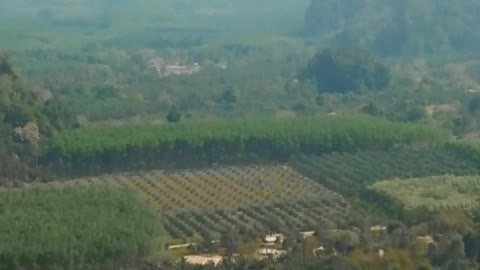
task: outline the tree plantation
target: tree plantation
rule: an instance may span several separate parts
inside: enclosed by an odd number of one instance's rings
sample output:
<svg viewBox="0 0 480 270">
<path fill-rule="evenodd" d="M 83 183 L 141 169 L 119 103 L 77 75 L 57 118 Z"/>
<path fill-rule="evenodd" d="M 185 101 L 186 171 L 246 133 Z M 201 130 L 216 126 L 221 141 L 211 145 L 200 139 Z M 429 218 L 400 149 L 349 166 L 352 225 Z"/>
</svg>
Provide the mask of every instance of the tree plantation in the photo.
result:
<svg viewBox="0 0 480 270">
<path fill-rule="evenodd" d="M 480 71 L 479 47 L 480 3 L 475 0 L 229 0 L 1 0 L 0 5 L 0 270 L 480 270 Z"/>
<path fill-rule="evenodd" d="M 359 115 L 357 116 L 336 116 L 306 117 L 287 119 L 272 119 L 266 118 L 222 121 L 224 120 L 204 121 L 187 121 L 176 124 L 165 124 L 157 126 L 126 126 L 115 128 L 95 128 L 66 131 L 53 139 L 46 150 L 42 160 L 44 164 L 71 171 L 80 170 L 84 172 L 95 171 L 95 167 L 111 168 L 120 167 L 145 167 L 148 162 L 171 163 L 181 163 L 183 159 L 192 162 L 214 162 L 230 160 L 237 158 L 254 157 L 280 161 L 285 160 L 293 154 L 302 152 L 313 153 L 326 153 L 332 151 L 344 151 L 371 147 L 376 148 L 386 148 L 399 144 L 427 143 L 432 145 L 445 141 L 448 137 L 448 132 L 434 126 L 391 122 L 378 118 Z"/>
<path fill-rule="evenodd" d="M 172 173 L 157 171 L 110 175 L 82 178 L 63 182 L 59 181 L 46 184 L 37 184 L 41 187 L 49 186 L 53 188 L 66 187 L 91 187 L 113 186 L 126 188 L 143 193 L 146 204 L 161 214 L 166 230 L 174 240 L 192 239 L 196 235 L 203 237 L 202 241 L 218 240 L 223 232 L 232 229 L 241 233 L 245 239 L 253 239 L 271 231 L 280 231 L 285 233 L 289 230 L 314 230 L 318 221 L 334 228 L 335 221 L 342 222 L 349 209 L 349 204 L 339 195 L 298 174 L 285 166 L 269 167 L 230 167 L 201 170 L 183 170 Z"/>
<path fill-rule="evenodd" d="M 0 269 L 90 269 L 94 267 L 98 269 L 116 269 L 126 263 L 133 263 L 141 260 L 161 248 L 165 237 L 158 218 L 142 201 L 139 197 L 124 189 L 113 189 L 101 186 L 93 188 L 77 186 L 76 188 L 55 188 L 35 187 L 24 189 L 0 190 L 0 212 L 2 216 L 0 220 Z"/>
<path fill-rule="evenodd" d="M 473 209 L 478 207 L 478 196 L 479 180 L 477 176 L 456 177 L 452 175 L 442 175 L 423 178 L 416 178 L 404 180 L 397 179 L 384 181 L 376 183 L 369 187 L 374 191 L 385 195 L 393 200 L 397 201 L 402 204 L 406 211 L 418 209 L 424 209 L 430 211 L 434 211 L 440 209 L 458 208 L 463 209 Z"/>
</svg>

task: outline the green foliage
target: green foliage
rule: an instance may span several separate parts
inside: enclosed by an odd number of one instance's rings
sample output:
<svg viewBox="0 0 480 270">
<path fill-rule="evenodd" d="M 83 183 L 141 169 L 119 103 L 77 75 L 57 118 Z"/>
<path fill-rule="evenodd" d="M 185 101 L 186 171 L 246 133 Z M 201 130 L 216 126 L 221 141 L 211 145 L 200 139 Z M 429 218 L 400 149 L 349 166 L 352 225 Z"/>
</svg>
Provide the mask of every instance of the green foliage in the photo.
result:
<svg viewBox="0 0 480 270">
<path fill-rule="evenodd" d="M 480 35 L 474 30 L 479 21 L 477 15 L 480 10 L 480 2 L 473 0 L 468 0 L 452 3 L 447 0 L 426 0 L 422 1 L 412 0 L 399 1 L 393 0 L 351 0 L 342 2 L 331 0 L 311 0 L 311 4 L 307 10 L 305 18 L 305 29 L 326 43 L 343 44 L 360 44 L 383 55 L 392 56 L 430 56 L 434 55 L 439 56 L 443 53 L 473 55 L 478 49 Z"/>
<path fill-rule="evenodd" d="M 340 93 L 355 92 L 359 92 L 363 90 L 373 90 L 378 91 L 388 89 L 390 82 L 390 72 L 388 67 L 375 60 L 373 56 L 363 51 L 351 51 L 326 49 L 315 55 L 309 64 L 305 72 L 305 77 L 316 81 L 319 92 L 335 92 Z"/>
<path fill-rule="evenodd" d="M 168 122 L 173 122 L 175 123 L 180 121 L 182 117 L 181 114 L 181 112 L 176 108 L 172 108 L 169 113 L 168 113 L 166 118 Z"/>
<path fill-rule="evenodd" d="M 455 54 L 472 55 L 479 50 L 480 36 L 476 30 L 480 5 L 474 0 L 451 3 L 447 0 L 312 0 L 305 19 L 305 27 L 313 39 L 305 40 L 291 33 L 298 30 L 303 11 L 310 0 L 253 0 L 235 1 L 213 0 L 80 0 L 0 1 L 0 32 L 3 48 L 7 49 L 16 68 L 12 68 L 9 59 L 0 54 L 0 180 L 27 179 L 35 175 L 26 163 L 37 166 L 36 159 L 41 149 L 40 165 L 45 171 L 86 174 L 117 170 L 139 169 L 180 163 L 189 166 L 236 161 L 256 162 L 260 159 L 287 161 L 319 182 L 347 196 L 353 203 L 367 201 L 382 207 L 383 198 L 366 189 L 366 185 L 382 179 L 419 177 L 448 173 L 461 175 L 478 174 L 479 150 L 470 146 L 451 144 L 449 151 L 426 148 L 413 149 L 420 145 L 441 144 L 450 138 L 446 131 L 429 125 L 393 123 L 365 116 L 276 119 L 228 119 L 224 118 L 263 115 L 291 116 L 335 112 L 339 114 L 355 111 L 410 122 L 437 117 L 426 113 L 425 106 L 452 108 L 452 121 L 459 134 L 472 128 L 479 110 L 476 97 L 464 101 L 465 113 L 459 116 L 456 110 L 460 105 L 442 106 L 445 102 L 454 103 L 466 89 L 474 89 L 479 72 L 474 60 L 468 63 L 468 68 L 449 77 L 446 70 L 426 65 L 385 65 L 364 51 L 332 49 L 316 54 L 305 71 L 306 82 L 299 78 L 298 68 L 306 66 L 315 48 L 360 47 L 391 57 L 451 57 Z M 13 191 L 11 199 L 0 196 L 0 267 L 14 269 L 89 268 L 92 263 L 117 270 L 146 255 L 151 220 L 139 203 L 114 192 L 84 190 L 86 195 L 77 195 L 72 191 Z M 253 175 L 229 183 L 233 191 L 218 184 L 228 176 L 207 172 L 195 182 L 187 171 L 185 177 L 167 173 L 170 180 L 163 186 L 147 175 L 118 175 L 112 180 L 141 189 L 151 206 L 172 207 L 163 220 L 170 234 L 180 238 L 202 236 L 210 245 L 226 227 L 231 227 L 236 237 L 225 237 L 233 252 L 238 237 L 255 239 L 255 233 L 271 230 L 290 232 L 339 222 L 346 226 L 349 203 L 333 192 L 322 192 L 311 185 L 306 199 L 289 199 L 302 185 L 292 179 L 285 190 L 277 187 L 251 188 L 257 180 Z M 291 260 L 253 263 L 251 269 L 357 269 L 350 262 L 329 263 L 343 258 L 320 258 L 311 261 Z M 191 75 L 162 77 L 151 66 L 152 60 L 160 58 L 169 64 L 192 65 L 199 62 L 200 72 Z M 14 129 L 23 127 L 28 123 L 36 123 L 41 136 L 40 145 L 28 143 L 14 133 Z M 410 269 L 406 250 L 386 251 L 389 268 Z M 337 237 L 337 250 L 347 254 L 365 235 Z M 76 125 L 77 118 L 95 121 L 96 129 L 77 129 L 58 132 Z M 125 119 L 131 117 L 136 121 L 153 118 L 157 125 L 129 125 Z M 21 239 L 20 233 L 2 230 L 7 226 L 38 233 Z M 225 119 L 218 121 L 181 120 L 180 110 L 188 118 L 209 118 L 213 115 Z M 457 237 L 440 257 L 452 250 L 462 251 L 461 239 Z M 232 269 L 248 268 L 228 261 L 221 267 Z M 227 201 L 215 200 L 215 191 L 226 193 Z M 104 127 L 113 119 L 122 124 L 119 128 Z M 426 196 L 441 200 L 444 196 L 428 192 Z M 29 84 L 16 75 L 29 76 Z M 259 176 L 261 183 L 273 175 Z M 25 228 L 23 221 L 35 224 Z M 99 181 L 110 181 L 105 174 Z M 9 251 L 8 242 L 16 242 Z"/>
<path fill-rule="evenodd" d="M 477 163 L 480 163 L 480 146 L 477 144 L 459 141 L 448 143 L 447 147 L 452 150 L 455 154 L 463 158 L 472 160 L 473 161 Z"/>
<path fill-rule="evenodd" d="M 12 70 L 13 69 L 6 56 L 0 56 L 0 64 L 5 71 L 0 74 L 0 115 L 3 115 L 0 119 L 0 124 L 4 123 L 16 127 L 21 127 L 30 122 L 34 122 L 38 124 L 42 133 L 47 133 L 62 126 L 66 127 L 71 126 L 72 120 L 71 114 L 62 101 L 55 97 L 48 90 L 33 91 L 31 86 L 27 82 L 20 79 Z M 55 113 L 61 113 L 61 115 L 52 115 Z"/>
<path fill-rule="evenodd" d="M 333 153 L 322 155 L 303 155 L 297 156 L 289 163 L 298 171 L 325 186 L 345 196 L 352 204 L 355 213 L 362 213 L 359 215 L 370 215 L 374 213 L 379 216 L 397 217 L 403 217 L 404 212 L 402 206 L 368 189 L 368 186 L 383 179 L 390 179 L 394 178 L 407 179 L 415 177 L 428 177 L 434 175 L 450 174 L 459 175 L 475 175 L 479 173 L 480 169 L 477 162 L 468 156 L 459 155 L 448 147 L 430 148 L 406 148 L 401 147 L 384 151 L 363 150 L 352 153 Z M 412 214 L 408 221 L 417 220 Z"/>
<path fill-rule="evenodd" d="M 313 182 L 285 166 L 236 166 L 234 167 L 220 167 L 198 170 L 182 170 L 173 172 L 155 171 L 106 175 L 81 178 L 68 181 L 51 183 L 56 185 L 77 186 L 124 186 L 142 193 L 148 205 L 160 213 L 166 230 L 173 239 L 200 238 L 204 241 L 219 240 L 218 234 L 233 228 L 239 231 L 243 240 L 252 240 L 260 235 L 273 231 L 287 232 L 289 230 L 310 230 L 318 225 L 341 223 L 347 218 L 350 205 L 344 198 L 322 186 Z"/>
<path fill-rule="evenodd" d="M 361 112 L 367 114 L 374 116 L 379 116 L 383 115 L 383 110 L 376 105 L 375 103 L 369 102 L 361 108 Z"/>
<path fill-rule="evenodd" d="M 138 154 L 144 158 L 176 162 L 181 162 L 193 157 L 205 157 L 212 161 L 241 156 L 250 155 L 276 160 L 286 159 L 292 154 L 300 152 L 308 152 L 321 153 L 371 147 L 384 148 L 398 144 L 406 144 L 423 142 L 430 144 L 440 143 L 449 138 L 447 131 L 432 126 L 390 122 L 379 118 L 359 115 L 355 116 L 338 116 L 306 117 L 287 119 L 249 119 L 225 121 L 198 121 L 188 120 L 174 124 L 113 127 L 69 130 L 62 133 L 52 140 L 43 158 L 45 164 L 59 162 L 71 162 L 75 167 L 79 164 L 113 166 L 125 166 L 129 163 L 138 162 Z"/>
<path fill-rule="evenodd" d="M 474 96 L 470 97 L 467 103 L 467 108 L 468 112 L 473 113 L 474 113 L 480 109 L 480 95 L 472 95 Z"/>
<path fill-rule="evenodd" d="M 32 3 L 27 0 L 20 0 L 15 3 L 0 2 L 0 35 L 7 37 L 1 46 L 10 53 L 17 69 L 36 85 L 51 91 L 55 97 L 68 100 L 70 109 L 92 121 L 115 120 L 132 116 L 147 117 L 154 115 L 163 120 L 173 104 L 184 112 L 223 115 L 226 110 L 230 114 L 263 113 L 267 111 L 272 114 L 282 105 L 288 107 L 297 100 L 290 99 L 283 87 L 286 81 L 293 80 L 299 63 L 310 54 L 301 40 L 294 39 L 285 33 L 296 30 L 301 24 L 304 10 L 308 4 L 308 0 L 285 0 L 280 3 L 275 0 L 230 2 L 214 0 L 195 1 L 187 0 L 141 0 L 137 6 L 130 1 L 84 0 L 69 1 L 57 0 L 53 3 L 43 1 Z M 201 74 L 193 76 L 175 76 L 160 79 L 157 73 L 150 68 L 151 60 L 159 56 L 169 63 L 192 64 L 196 62 L 202 66 Z M 217 102 L 225 90 L 235 88 L 237 106 L 233 109 L 230 103 Z M 114 85 L 119 88 L 112 89 L 104 85 Z M 218 68 L 225 63 L 225 69 Z"/>
<path fill-rule="evenodd" d="M 223 92 L 222 98 L 222 102 L 223 102 L 228 105 L 234 105 L 237 101 L 237 97 L 235 93 L 232 89 L 228 89 Z"/>
<path fill-rule="evenodd" d="M 4 54 L 5 53 L 0 53 L 0 76 L 6 75 L 11 77 L 15 79 L 17 78 L 17 76 L 13 70 L 8 58 L 8 55 Z"/>
<path fill-rule="evenodd" d="M 41 140 L 49 137 L 58 130 L 65 127 L 71 127 L 74 122 L 73 116 L 63 102 L 51 95 L 51 92 L 44 90 L 32 91 L 30 86 L 15 73 L 6 55 L 0 53 L 0 165 L 0 185 L 10 182 L 21 181 L 26 181 L 30 179 L 34 173 L 28 168 L 34 163 L 38 153 L 39 145 Z M 26 126 L 31 128 L 27 131 L 30 135 L 24 136 L 23 130 Z"/>
<path fill-rule="evenodd" d="M 445 175 L 441 176 L 434 176 L 423 178 L 415 178 L 404 180 L 399 179 L 382 181 L 374 184 L 370 187 L 373 191 L 385 195 L 393 200 L 401 203 L 406 210 L 425 209 L 432 211 L 437 211 L 443 209 L 455 208 L 470 209 L 478 207 L 478 196 L 480 183 L 480 179 L 476 176 L 468 176 L 458 177 L 450 175 Z"/>
<path fill-rule="evenodd" d="M 291 163 L 297 170 L 324 185 L 346 196 L 362 196 L 368 186 L 382 179 L 401 178 L 426 177 L 434 175 L 450 174 L 461 175 L 474 175 L 478 173 L 480 169 L 477 162 L 467 156 L 457 156 L 454 151 L 444 148 L 438 148 L 434 149 L 428 148 L 410 149 L 412 148 L 397 148 L 381 151 L 364 150 L 351 153 L 331 153 L 319 156 L 315 155 L 301 155 L 294 158 Z"/>
<path fill-rule="evenodd" d="M 10 270 L 19 269 L 117 269 L 122 265 L 135 263 L 149 255 L 157 248 L 161 247 L 162 234 L 161 227 L 157 217 L 146 207 L 140 199 L 127 191 L 101 187 L 91 188 L 79 187 L 58 189 L 42 187 L 2 191 L 0 195 L 0 269 Z"/>
<path fill-rule="evenodd" d="M 289 255 L 284 258 L 277 260 L 270 258 L 263 260 L 255 260 L 248 258 L 225 259 L 222 263 L 216 266 L 210 265 L 191 265 L 180 263 L 173 264 L 171 263 L 166 263 L 158 267 L 152 266 L 149 268 L 145 268 L 145 270 L 175 270 L 179 269 L 188 270 L 219 270 L 223 269 L 236 270 L 250 269 L 261 270 L 273 269 L 290 270 L 360 270 L 349 258 L 340 256 L 331 256 L 309 257 L 302 254 L 297 254 L 293 255 Z"/>
</svg>

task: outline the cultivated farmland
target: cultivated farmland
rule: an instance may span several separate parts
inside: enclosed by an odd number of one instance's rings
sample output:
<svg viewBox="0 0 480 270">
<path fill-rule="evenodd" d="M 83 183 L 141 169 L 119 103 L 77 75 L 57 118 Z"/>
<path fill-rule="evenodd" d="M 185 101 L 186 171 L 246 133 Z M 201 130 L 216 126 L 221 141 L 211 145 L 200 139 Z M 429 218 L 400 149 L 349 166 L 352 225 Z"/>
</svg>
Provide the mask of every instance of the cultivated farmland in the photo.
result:
<svg viewBox="0 0 480 270">
<path fill-rule="evenodd" d="M 204 238 L 215 239 L 221 232 L 233 228 L 252 238 L 265 232 L 272 231 L 310 230 L 321 224 L 332 226 L 343 221 L 348 214 L 349 204 L 338 194 L 284 166 L 251 166 L 247 167 L 222 167 L 199 170 L 187 170 L 171 172 L 157 171 L 130 173 L 83 178 L 62 182 L 54 182 L 46 184 L 52 187 L 102 185 L 120 186 L 141 192 L 148 204 L 162 214 L 165 228 L 173 239 L 183 239 L 198 235 Z"/>
<path fill-rule="evenodd" d="M 290 164 L 300 172 L 315 180 L 329 188 L 346 196 L 357 196 L 362 192 L 367 190 L 369 184 L 386 179 L 391 179 L 396 177 L 404 179 L 418 177 L 424 177 L 436 175 L 449 174 L 461 176 L 464 175 L 475 175 L 479 173 L 479 169 L 478 164 L 471 160 L 460 158 L 452 152 L 444 148 L 434 149 L 422 149 L 418 150 L 407 148 L 399 148 L 386 151 L 377 151 L 373 150 L 352 152 L 332 153 L 318 156 L 316 155 L 306 155 L 298 156 Z"/>
<path fill-rule="evenodd" d="M 403 180 L 399 179 L 389 180 L 378 182 L 372 185 L 370 189 L 385 196 L 391 200 L 399 203 L 405 210 L 424 209 L 431 211 L 453 208 L 472 209 L 479 206 L 478 195 L 480 192 L 480 177 L 474 176 L 457 177 L 450 175 L 442 175 L 423 178 L 415 178 Z"/>
</svg>

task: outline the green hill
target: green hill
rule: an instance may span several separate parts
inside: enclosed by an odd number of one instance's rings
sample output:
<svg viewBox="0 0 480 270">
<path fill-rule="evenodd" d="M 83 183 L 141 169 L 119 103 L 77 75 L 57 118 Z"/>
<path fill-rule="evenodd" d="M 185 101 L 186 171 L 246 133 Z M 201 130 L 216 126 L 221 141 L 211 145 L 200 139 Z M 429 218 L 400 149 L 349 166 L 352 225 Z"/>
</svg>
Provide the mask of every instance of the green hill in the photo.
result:
<svg viewBox="0 0 480 270">
<path fill-rule="evenodd" d="M 473 54 L 479 47 L 480 34 L 475 30 L 480 20 L 477 15 L 480 10 L 480 2 L 472 0 L 457 1 L 439 0 L 426 0 L 422 1 L 412 0 L 399 1 L 395 0 L 350 0 L 346 1 L 324 0 L 312 0 L 305 17 L 305 30 L 309 33 L 328 43 L 345 44 L 368 47 L 383 55 L 394 56 L 436 55 L 443 53 Z"/>
</svg>

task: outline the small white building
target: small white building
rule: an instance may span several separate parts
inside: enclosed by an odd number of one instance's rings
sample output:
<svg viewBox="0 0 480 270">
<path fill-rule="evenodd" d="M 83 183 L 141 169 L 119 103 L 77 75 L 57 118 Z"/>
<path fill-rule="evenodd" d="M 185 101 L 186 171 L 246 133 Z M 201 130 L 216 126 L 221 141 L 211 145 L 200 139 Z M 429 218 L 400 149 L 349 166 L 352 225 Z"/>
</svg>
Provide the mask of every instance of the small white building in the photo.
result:
<svg viewBox="0 0 480 270">
<path fill-rule="evenodd" d="M 165 77 L 177 75 L 191 75 L 201 71 L 201 67 L 197 62 L 192 65 L 183 65 L 179 63 L 170 64 L 164 59 L 160 57 L 155 57 L 150 62 L 150 67 L 157 72 L 160 77 Z"/>
<path fill-rule="evenodd" d="M 274 243 L 278 241 L 283 242 L 284 236 L 282 234 L 278 233 L 274 233 L 272 234 L 268 234 L 264 237 L 264 241 L 267 243 Z"/>
<path fill-rule="evenodd" d="M 223 258 L 221 256 L 217 255 L 189 255 L 182 257 L 184 258 L 186 263 L 188 264 L 195 265 L 207 265 L 211 264 L 218 265 L 222 262 Z"/>
<path fill-rule="evenodd" d="M 381 232 L 386 231 L 387 227 L 386 229 L 386 226 L 375 225 L 375 226 L 370 227 L 370 231 L 373 232 Z"/>
<path fill-rule="evenodd" d="M 435 241 L 432 236 L 428 235 L 424 236 L 417 236 L 417 239 L 424 242 L 428 245 L 434 245 L 435 243 Z"/>
<path fill-rule="evenodd" d="M 384 251 L 383 249 L 379 249 L 378 254 L 380 258 L 384 257 L 385 252 Z"/>
<path fill-rule="evenodd" d="M 282 256 L 286 255 L 287 252 L 285 250 L 281 250 L 270 248 L 260 248 L 259 251 L 260 254 L 263 255 L 267 256 L 271 256 L 274 258 L 278 258 Z"/>
<path fill-rule="evenodd" d="M 318 247 L 313 249 L 313 254 L 316 256 L 323 254 L 326 252 L 325 248 L 322 246 Z"/>
<path fill-rule="evenodd" d="M 305 232 L 301 232 L 301 234 L 303 237 L 303 239 L 310 238 L 308 237 L 313 237 L 315 235 L 315 231 L 303 231 Z"/>
</svg>

